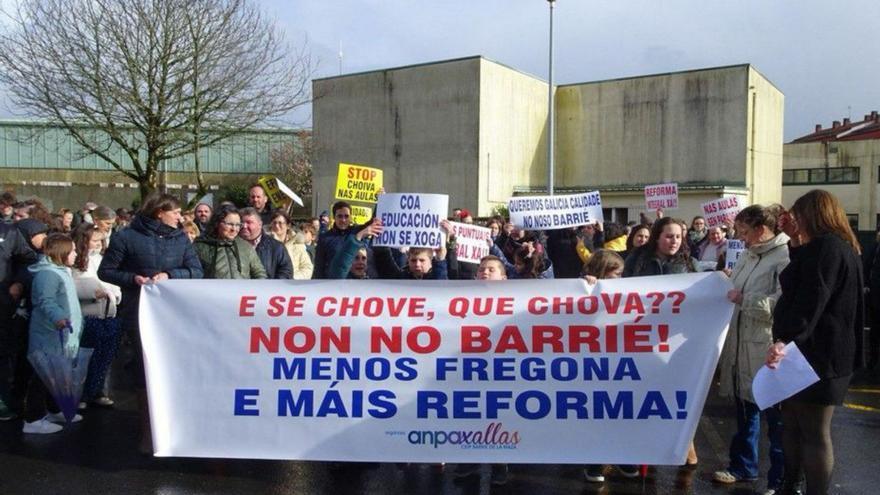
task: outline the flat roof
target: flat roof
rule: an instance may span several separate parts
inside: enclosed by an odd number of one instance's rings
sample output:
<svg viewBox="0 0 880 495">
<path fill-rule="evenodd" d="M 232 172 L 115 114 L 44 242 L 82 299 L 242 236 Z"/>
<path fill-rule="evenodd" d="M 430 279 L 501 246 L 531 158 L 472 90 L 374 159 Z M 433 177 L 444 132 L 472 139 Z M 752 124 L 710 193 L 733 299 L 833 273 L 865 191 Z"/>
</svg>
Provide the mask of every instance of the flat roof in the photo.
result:
<svg viewBox="0 0 880 495">
<path fill-rule="evenodd" d="M 376 69 L 345 74 L 315 78 L 311 81 L 320 81 L 359 76 L 390 71 L 396 71 L 428 66 L 459 62 L 468 60 L 481 59 L 501 66 L 545 83 L 548 81 L 541 77 L 521 70 L 504 63 L 493 60 L 481 55 L 473 55 L 464 57 L 419 63 L 393 67 Z M 747 63 L 667 72 L 614 78 L 599 80 L 560 84 L 555 85 L 556 88 L 621 81 L 645 78 L 669 76 L 700 72 L 742 68 L 750 68 L 766 80 L 775 88 L 781 92 L 777 86 L 753 66 Z"/>
</svg>

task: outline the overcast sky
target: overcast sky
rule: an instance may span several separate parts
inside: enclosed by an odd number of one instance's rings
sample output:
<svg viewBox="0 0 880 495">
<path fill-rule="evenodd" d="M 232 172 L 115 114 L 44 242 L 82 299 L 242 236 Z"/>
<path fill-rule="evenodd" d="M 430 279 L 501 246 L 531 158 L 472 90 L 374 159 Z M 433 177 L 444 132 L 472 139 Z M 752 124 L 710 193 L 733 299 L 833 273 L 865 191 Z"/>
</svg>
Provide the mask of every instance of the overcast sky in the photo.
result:
<svg viewBox="0 0 880 495">
<path fill-rule="evenodd" d="M 873 110 L 880 110 L 880 37 L 876 34 L 880 13 L 879 0 L 628 0 L 557 0 L 554 15 L 555 83 L 563 84 L 745 63 L 750 63 L 785 94 L 785 141 L 810 133 L 816 123 L 828 124 L 851 115 L 854 121 Z M 548 4 L 546 0 L 259 0 L 270 14 L 276 16 L 291 43 L 300 43 L 307 38 L 314 57 L 320 60 L 316 77 L 339 74 L 339 43 L 342 47 L 344 74 L 475 55 L 480 55 L 547 80 Z"/>
</svg>

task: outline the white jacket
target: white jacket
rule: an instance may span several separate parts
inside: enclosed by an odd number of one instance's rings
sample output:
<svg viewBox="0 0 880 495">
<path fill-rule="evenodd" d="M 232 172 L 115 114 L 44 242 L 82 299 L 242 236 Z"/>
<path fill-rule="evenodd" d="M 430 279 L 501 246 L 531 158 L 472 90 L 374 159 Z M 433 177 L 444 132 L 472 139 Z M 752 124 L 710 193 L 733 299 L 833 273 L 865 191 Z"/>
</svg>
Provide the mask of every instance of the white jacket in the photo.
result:
<svg viewBox="0 0 880 495">
<path fill-rule="evenodd" d="M 83 316 L 98 318 L 111 318 L 116 316 L 117 308 L 122 296 L 120 287 L 98 280 L 97 271 L 103 256 L 97 252 L 91 252 L 89 256 L 87 269 L 83 272 L 76 269 L 71 270 Z M 102 290 L 110 296 L 107 298 L 97 299 L 95 296 L 98 289 Z"/>
<path fill-rule="evenodd" d="M 743 292 L 743 303 L 735 305 L 728 333 L 719 363 L 721 380 L 720 395 L 733 398 L 735 391 L 737 397 L 753 402 L 752 380 L 765 361 L 767 351 L 772 343 L 772 315 L 776 302 L 781 294 L 779 275 L 789 262 L 788 235 L 779 234 L 767 242 L 752 246 L 740 257 L 731 275 L 731 280 L 735 288 Z"/>
</svg>

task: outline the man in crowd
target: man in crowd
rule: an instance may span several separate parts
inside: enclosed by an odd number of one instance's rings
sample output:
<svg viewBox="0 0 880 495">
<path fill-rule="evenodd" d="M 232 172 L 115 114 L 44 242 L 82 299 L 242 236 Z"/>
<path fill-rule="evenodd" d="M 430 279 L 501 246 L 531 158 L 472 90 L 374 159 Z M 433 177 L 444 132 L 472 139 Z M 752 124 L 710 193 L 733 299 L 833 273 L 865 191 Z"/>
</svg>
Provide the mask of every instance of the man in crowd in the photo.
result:
<svg viewBox="0 0 880 495">
<path fill-rule="evenodd" d="M 351 223 L 351 208 L 350 204 L 344 201 L 339 201 L 333 204 L 332 210 L 334 218 L 333 226 L 326 232 L 319 235 L 317 246 L 314 267 L 313 279 L 324 279 L 328 278 L 329 264 L 334 257 L 342 248 L 345 241 L 346 237 L 354 233 Z"/>
<path fill-rule="evenodd" d="M 26 267 L 37 261 L 37 255 L 28 245 L 28 241 L 15 225 L 0 222 L 0 422 L 14 419 L 16 415 L 10 406 L 20 401 L 23 397 L 13 397 L 13 385 L 16 369 L 23 365 L 22 361 L 25 349 L 23 344 L 27 339 L 27 320 L 17 314 L 20 301 L 26 294 L 26 287 L 28 279 Z"/>
<path fill-rule="evenodd" d="M 14 193 L 7 191 L 0 195 L 0 223 L 5 224 L 11 224 L 14 222 L 13 213 L 13 205 L 17 202 Z"/>
<path fill-rule="evenodd" d="M 256 209 L 263 225 L 268 225 L 271 220 L 271 207 L 268 196 L 262 186 L 258 184 L 251 185 L 249 192 L 249 205 Z"/>
<path fill-rule="evenodd" d="M 212 214 L 212 207 L 205 203 L 199 203 L 195 208 L 194 212 L 195 214 L 195 222 L 199 228 L 201 233 L 207 232 L 208 225 L 210 218 Z"/>
<path fill-rule="evenodd" d="M 239 210 L 241 221 L 240 237 L 251 244 L 255 249 L 266 272 L 269 279 L 293 279 L 293 267 L 291 259 L 283 244 L 275 239 L 270 235 L 264 235 L 263 225 L 259 212 L 254 208 L 249 207 Z"/>
</svg>

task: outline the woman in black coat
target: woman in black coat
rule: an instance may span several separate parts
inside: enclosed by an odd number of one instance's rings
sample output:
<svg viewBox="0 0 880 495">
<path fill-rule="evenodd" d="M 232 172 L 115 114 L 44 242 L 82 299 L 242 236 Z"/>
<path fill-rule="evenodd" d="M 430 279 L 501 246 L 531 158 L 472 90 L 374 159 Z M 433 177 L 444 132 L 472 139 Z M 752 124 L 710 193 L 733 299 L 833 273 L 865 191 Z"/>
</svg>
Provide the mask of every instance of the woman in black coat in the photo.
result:
<svg viewBox="0 0 880 495">
<path fill-rule="evenodd" d="M 183 230 L 179 228 L 181 213 L 179 201 L 173 195 L 159 194 L 147 198 L 138 214 L 128 227 L 113 235 L 98 270 L 99 279 L 121 287 L 123 295 L 119 314 L 123 329 L 128 335 L 135 348 L 131 371 L 141 410 L 142 430 L 140 449 L 143 453 L 152 453 L 146 390 L 138 317 L 139 298 L 141 286 L 170 279 L 187 278 L 202 278 L 203 271 L 192 245 Z"/>
<path fill-rule="evenodd" d="M 860 353 L 858 348 L 863 325 L 863 278 L 859 256 L 860 248 L 838 199 L 824 190 L 812 190 L 798 199 L 784 218 L 782 228 L 789 235 L 791 263 L 780 274 L 781 296 L 774 310 L 773 336 L 776 341 L 768 352 L 767 366 L 773 368 L 783 359 L 783 345 L 794 341 L 821 380 L 782 403 L 784 431 L 783 442 L 785 457 L 785 486 L 782 493 L 792 493 L 802 472 L 806 475 L 807 495 L 827 493 L 833 467 L 833 448 L 831 440 L 831 422 L 834 406 L 842 403 Z"/>
</svg>

